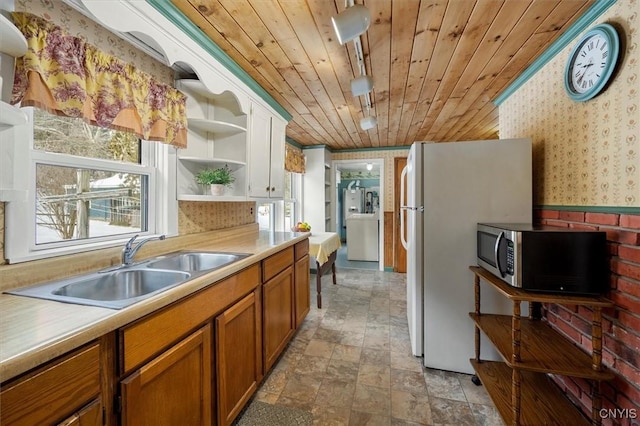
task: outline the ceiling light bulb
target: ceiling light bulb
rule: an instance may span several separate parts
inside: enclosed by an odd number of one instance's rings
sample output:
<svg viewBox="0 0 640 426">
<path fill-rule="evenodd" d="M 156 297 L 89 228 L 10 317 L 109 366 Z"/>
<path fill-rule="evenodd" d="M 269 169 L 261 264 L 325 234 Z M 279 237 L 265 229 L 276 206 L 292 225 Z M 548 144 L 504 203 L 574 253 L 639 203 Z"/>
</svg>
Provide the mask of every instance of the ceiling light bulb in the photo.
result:
<svg viewBox="0 0 640 426">
<path fill-rule="evenodd" d="M 360 125 L 363 131 L 364 130 L 368 130 L 373 128 L 377 125 L 377 121 L 376 117 L 372 116 L 367 116 L 369 117 L 365 117 L 360 120 Z"/>
<path fill-rule="evenodd" d="M 373 167 L 373 164 L 371 163 L 367 163 L 366 165 L 366 169 L 369 171 L 371 171 Z"/>
<path fill-rule="evenodd" d="M 346 9 L 337 15 L 331 18 L 339 43 L 342 45 L 365 32 L 369 28 L 371 21 L 371 16 L 369 11 L 364 5 L 355 5 Z"/>
<path fill-rule="evenodd" d="M 369 76 L 364 75 L 359 77 L 352 80 L 351 83 L 351 89 L 353 96 L 357 97 L 363 95 L 372 91 L 373 87 L 373 79 Z"/>
</svg>

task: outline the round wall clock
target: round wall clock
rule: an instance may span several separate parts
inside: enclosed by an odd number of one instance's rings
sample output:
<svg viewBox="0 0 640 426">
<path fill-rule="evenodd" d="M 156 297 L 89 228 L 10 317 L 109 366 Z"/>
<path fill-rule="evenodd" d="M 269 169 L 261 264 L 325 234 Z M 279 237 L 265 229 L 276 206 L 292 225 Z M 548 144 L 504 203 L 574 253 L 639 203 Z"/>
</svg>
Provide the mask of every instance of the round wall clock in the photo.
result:
<svg viewBox="0 0 640 426">
<path fill-rule="evenodd" d="M 614 27 L 609 24 L 599 24 L 583 35 L 571 51 L 565 68 L 564 83 L 568 96 L 575 101 L 585 101 L 591 99 L 601 92 L 611 77 L 616 64 L 620 48 L 618 34 Z"/>
</svg>

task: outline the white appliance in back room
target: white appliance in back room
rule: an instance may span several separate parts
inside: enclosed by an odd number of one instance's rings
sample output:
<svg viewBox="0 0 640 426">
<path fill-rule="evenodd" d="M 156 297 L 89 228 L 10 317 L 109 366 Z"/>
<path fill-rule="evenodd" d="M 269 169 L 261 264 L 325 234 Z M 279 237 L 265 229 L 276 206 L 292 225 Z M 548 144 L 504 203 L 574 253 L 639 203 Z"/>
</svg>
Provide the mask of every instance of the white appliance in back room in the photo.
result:
<svg viewBox="0 0 640 426">
<path fill-rule="evenodd" d="M 401 214 L 402 242 L 407 251 L 407 311 L 413 356 L 423 356 L 423 363 L 427 367 L 471 374 L 473 370 L 469 362 L 474 356 L 474 325 L 467 313 L 474 311 L 474 296 L 473 275 L 467 267 L 477 264 L 476 249 L 476 223 L 481 222 L 532 222 L 532 155 L 530 139 L 505 139 L 499 140 L 437 143 L 416 142 L 411 147 L 401 179 L 401 208 L 407 214 Z M 512 304 L 487 285 L 481 284 L 482 308 L 484 312 L 512 314 Z M 483 359 L 501 359 L 483 334 L 481 345 Z M 403 200 L 405 180 L 408 200 Z M 523 313 L 528 308 L 523 304 Z"/>
</svg>

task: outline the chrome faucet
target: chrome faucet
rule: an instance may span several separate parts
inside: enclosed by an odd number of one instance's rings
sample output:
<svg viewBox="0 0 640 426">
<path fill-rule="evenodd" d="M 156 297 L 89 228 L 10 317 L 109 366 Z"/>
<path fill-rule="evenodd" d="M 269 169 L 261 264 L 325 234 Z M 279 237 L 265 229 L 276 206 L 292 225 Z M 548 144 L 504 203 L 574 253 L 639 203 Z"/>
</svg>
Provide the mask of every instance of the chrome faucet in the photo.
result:
<svg viewBox="0 0 640 426">
<path fill-rule="evenodd" d="M 138 250 L 143 246 L 146 242 L 154 240 L 163 240 L 167 237 L 163 233 L 163 235 L 151 237 L 146 238 L 139 241 L 138 242 L 135 247 L 133 245 L 138 235 L 133 236 L 125 245 L 122 251 L 122 262 L 123 266 L 129 266 L 133 264 L 133 259 Z"/>
</svg>

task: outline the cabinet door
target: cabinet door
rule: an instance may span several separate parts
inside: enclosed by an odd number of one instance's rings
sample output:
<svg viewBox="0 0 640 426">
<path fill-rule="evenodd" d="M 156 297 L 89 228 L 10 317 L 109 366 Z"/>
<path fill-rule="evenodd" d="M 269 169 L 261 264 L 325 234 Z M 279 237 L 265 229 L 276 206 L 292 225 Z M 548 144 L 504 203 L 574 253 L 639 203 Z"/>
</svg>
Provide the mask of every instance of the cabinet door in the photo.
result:
<svg viewBox="0 0 640 426">
<path fill-rule="evenodd" d="M 270 162 L 271 128 L 271 116 L 265 108 L 253 103 L 251 115 L 250 138 L 249 175 L 249 197 L 268 198 L 271 192 L 270 177 L 270 172 L 271 166 Z"/>
<path fill-rule="evenodd" d="M 169 349 L 142 367 L 121 383 L 122 406 L 122 426 L 136 426 L 211 425 L 212 397 L 211 389 L 212 379 L 211 367 L 212 363 L 211 348 L 211 325 L 206 325 Z"/>
<path fill-rule="evenodd" d="M 58 426 L 103 426 L 102 407 L 101 401 L 98 399 L 89 404 L 77 413 L 64 421 L 58 424 Z"/>
<path fill-rule="evenodd" d="M 0 396 L 0 424 L 4 426 L 33 425 L 50 425 L 55 424 L 77 412 L 90 401 L 94 400 L 99 396 L 101 388 L 100 365 L 100 344 L 93 344 L 87 347 L 77 350 L 60 360 L 49 363 L 34 373 L 9 384 L 4 384 Z"/>
<path fill-rule="evenodd" d="M 271 167 L 270 172 L 270 183 L 271 185 L 270 198 L 284 198 L 284 175 L 285 143 L 286 123 L 272 116 L 271 121 L 271 159 L 270 163 Z"/>
<path fill-rule="evenodd" d="M 260 289 L 257 289 L 216 318 L 216 337 L 217 393 L 218 425 L 230 425 L 249 399 L 255 392 L 262 377 L 262 341 Z"/>
<path fill-rule="evenodd" d="M 293 334 L 295 327 L 293 296 L 293 267 L 291 265 L 263 285 L 263 315 L 264 349 L 264 372 L 269 371 Z"/>
<path fill-rule="evenodd" d="M 295 263 L 295 271 L 294 275 L 295 283 L 295 313 L 296 319 L 295 323 L 296 329 L 299 327 L 310 310 L 310 277 L 309 256 L 305 255 Z"/>
</svg>

